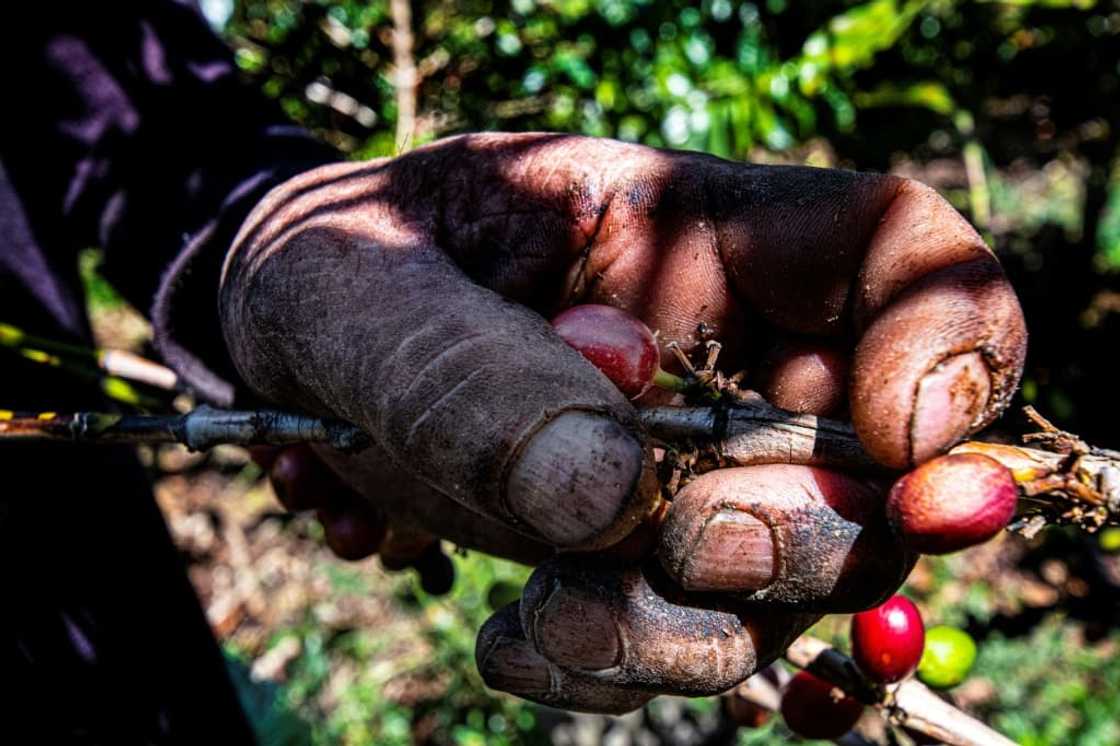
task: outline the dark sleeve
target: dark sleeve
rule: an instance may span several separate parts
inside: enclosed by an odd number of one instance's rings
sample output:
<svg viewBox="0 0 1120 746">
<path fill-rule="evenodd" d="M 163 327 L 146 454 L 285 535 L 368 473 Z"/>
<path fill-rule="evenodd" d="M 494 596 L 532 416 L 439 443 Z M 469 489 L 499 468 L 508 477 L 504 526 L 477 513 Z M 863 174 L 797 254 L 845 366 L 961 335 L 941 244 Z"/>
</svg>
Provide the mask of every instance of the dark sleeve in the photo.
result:
<svg viewBox="0 0 1120 746">
<path fill-rule="evenodd" d="M 0 141 L 3 166 L 49 267 L 72 266 L 76 251 L 96 245 L 106 250 L 105 274 L 138 308 L 150 310 L 158 351 L 203 398 L 227 405 L 233 400 L 235 375 L 226 354 L 217 317 L 217 288 L 222 257 L 243 217 L 269 188 L 300 171 L 338 158 L 337 153 L 287 122 L 276 106 L 240 82 L 231 54 L 189 0 L 116 0 L 112 2 L 20 3 L 24 13 L 12 16 L 4 53 L 5 101 L 4 134 Z"/>
</svg>

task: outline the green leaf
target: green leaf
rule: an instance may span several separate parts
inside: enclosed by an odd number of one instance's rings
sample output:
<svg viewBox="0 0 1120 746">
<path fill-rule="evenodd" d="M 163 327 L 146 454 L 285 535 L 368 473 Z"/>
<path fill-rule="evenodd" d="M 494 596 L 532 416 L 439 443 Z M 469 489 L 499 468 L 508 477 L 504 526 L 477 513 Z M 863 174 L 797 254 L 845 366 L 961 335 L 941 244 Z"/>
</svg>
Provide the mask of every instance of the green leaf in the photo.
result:
<svg viewBox="0 0 1120 746">
<path fill-rule="evenodd" d="M 893 106 L 904 106 L 925 108 L 948 117 L 955 111 L 956 105 L 947 88 L 938 81 L 924 81 L 905 85 L 893 83 L 885 83 L 870 91 L 854 93 L 853 100 L 856 106 L 863 109 Z"/>
</svg>

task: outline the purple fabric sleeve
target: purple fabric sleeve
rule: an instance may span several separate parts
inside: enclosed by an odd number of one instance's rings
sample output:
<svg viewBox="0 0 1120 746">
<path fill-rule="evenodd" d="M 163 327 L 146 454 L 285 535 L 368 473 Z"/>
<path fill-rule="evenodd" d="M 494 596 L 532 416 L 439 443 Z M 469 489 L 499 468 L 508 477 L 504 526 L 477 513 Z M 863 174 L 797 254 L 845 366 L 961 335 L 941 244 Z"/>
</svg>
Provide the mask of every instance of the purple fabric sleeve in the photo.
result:
<svg viewBox="0 0 1120 746">
<path fill-rule="evenodd" d="M 49 311 L 59 328 L 80 337 L 84 323 L 74 269 L 76 251 L 98 245 L 106 251 L 105 271 L 112 283 L 154 320 L 157 349 L 203 399 L 226 406 L 234 401 L 236 383 L 218 325 L 216 294 L 222 257 L 244 215 L 269 188 L 297 172 L 339 158 L 337 153 L 287 122 L 277 107 L 240 82 L 231 54 L 188 0 L 120 0 L 110 3 L 31 3 L 4 45 L 7 112 L 1 144 L 0 196 L 6 239 L 0 246 L 0 288 L 13 282 Z"/>
<path fill-rule="evenodd" d="M 81 342 L 89 337 L 77 267 L 77 251 L 93 245 L 106 250 L 106 275 L 131 301 L 154 319 L 157 348 L 201 397 L 229 405 L 237 389 L 217 319 L 217 289 L 221 260 L 242 218 L 268 188 L 291 175 L 339 156 L 286 122 L 277 108 L 240 82 L 230 53 L 187 0 L 118 0 L 98 2 L 19 3 L 0 48 L 4 103 L 0 144 L 0 320 L 62 341 Z M 0 621 L 0 667 L 20 684 L 10 701 L 1 741 L 68 743 L 253 743 L 254 739 L 203 613 L 131 450 L 12 445 L 0 449 L 0 468 L 7 477 L 0 493 L 0 580 L 11 603 Z M 96 386 L 10 354 L 0 361 L 4 408 L 65 411 L 106 406 Z"/>
</svg>

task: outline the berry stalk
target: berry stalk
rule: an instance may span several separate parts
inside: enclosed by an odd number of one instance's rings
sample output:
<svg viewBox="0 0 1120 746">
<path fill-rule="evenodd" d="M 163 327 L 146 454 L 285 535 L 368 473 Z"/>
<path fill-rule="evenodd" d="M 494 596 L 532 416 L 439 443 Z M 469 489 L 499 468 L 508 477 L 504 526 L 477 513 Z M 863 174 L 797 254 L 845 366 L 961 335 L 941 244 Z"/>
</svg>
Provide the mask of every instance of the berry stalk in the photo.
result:
<svg viewBox="0 0 1120 746">
<path fill-rule="evenodd" d="M 139 383 L 149 387 L 166 391 L 178 391 L 182 389 L 176 373 L 164 366 L 125 350 L 92 348 L 67 343 L 30 334 L 15 326 L 0 321 L 0 348 L 6 348 L 33 362 L 63 368 L 78 375 L 102 375 L 117 379 Z"/>
<path fill-rule="evenodd" d="M 780 410 L 757 397 L 727 405 L 712 407 L 655 407 L 639 411 L 640 419 L 653 438 L 669 445 L 693 443 L 701 464 L 744 466 L 773 463 L 783 463 L 821 466 L 852 472 L 886 476 L 895 474 L 876 463 L 865 451 L 850 424 L 811 415 L 796 414 Z M 1091 447 L 1071 435 L 1057 430 L 1031 410 L 1028 415 L 1044 429 L 1023 439 L 1039 447 L 967 441 L 950 450 L 950 455 L 977 454 L 988 459 L 972 459 L 978 478 L 992 475 L 985 465 L 991 461 L 1006 469 L 1018 503 L 1019 515 L 1008 527 L 1029 536 L 1048 524 L 1071 524 L 1092 532 L 1106 525 L 1120 525 L 1120 453 Z M 1005 496 L 999 489 L 974 496 L 977 500 L 996 498 L 1003 504 Z M 931 474 L 942 469 L 941 456 L 920 467 Z M 964 486 L 1003 485 L 1003 480 L 978 479 Z M 936 489 L 938 480 L 913 480 L 912 486 Z M 960 480 L 942 486 L 947 490 L 961 490 Z M 915 488 L 907 498 L 916 500 L 920 492 Z M 908 521 L 902 528 L 917 528 L 920 524 Z M 945 550 L 967 546 L 947 543 Z M 973 538 L 984 536 L 984 531 L 976 531 Z"/>
<path fill-rule="evenodd" d="M 351 452 L 365 448 L 369 442 L 368 436 L 357 427 L 346 423 L 289 413 L 265 410 L 241 411 L 222 410 L 203 405 L 183 415 L 123 415 L 114 413 L 84 412 L 65 414 L 50 412 L 24 414 L 0 409 L 0 441 L 43 442 L 63 442 L 89 444 L 182 443 L 192 450 L 205 450 L 224 443 L 246 446 L 259 445 L 287 445 L 297 443 L 326 443 L 342 451 Z"/>
<path fill-rule="evenodd" d="M 796 414 L 779 409 L 756 397 L 729 404 L 699 407 L 654 407 L 639 411 L 640 420 L 653 439 L 672 446 L 690 445 L 713 466 L 782 463 L 821 466 L 852 472 L 888 476 L 892 473 L 869 458 L 849 424 L 810 415 Z M 295 414 L 269 411 L 227 411 L 201 406 L 184 415 L 126 415 L 94 412 L 22 414 L 0 409 L 0 442 L 11 440 L 30 442 L 74 442 L 88 444 L 148 443 L 182 443 L 197 451 L 223 443 L 244 445 L 322 442 L 347 451 L 361 450 L 368 438 L 356 425 Z M 1106 525 L 1120 525 L 1120 453 L 1091 448 L 1062 432 L 1045 432 L 1027 439 L 1043 448 L 968 441 L 952 449 L 950 454 L 980 454 L 1010 470 L 1021 514 L 1008 527 L 1030 536 L 1049 523 L 1074 524 L 1092 532 Z"/>
<path fill-rule="evenodd" d="M 786 660 L 843 690 L 848 695 L 864 704 L 877 708 L 893 723 L 929 735 L 945 743 L 960 746 L 1009 746 L 1014 743 L 994 730 L 944 701 L 919 681 L 911 678 L 894 687 L 886 688 L 868 679 L 861 673 L 853 660 L 821 640 L 803 635 L 792 643 L 785 653 Z"/>
</svg>

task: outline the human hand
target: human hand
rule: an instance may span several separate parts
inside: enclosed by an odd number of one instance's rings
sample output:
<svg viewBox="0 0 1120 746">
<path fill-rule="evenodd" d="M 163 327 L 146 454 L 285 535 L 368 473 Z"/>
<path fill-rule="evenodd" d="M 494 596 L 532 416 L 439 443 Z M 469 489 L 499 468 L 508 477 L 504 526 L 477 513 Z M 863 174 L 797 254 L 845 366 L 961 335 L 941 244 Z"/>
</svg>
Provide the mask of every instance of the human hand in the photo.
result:
<svg viewBox="0 0 1120 746">
<path fill-rule="evenodd" d="M 807 411 L 848 410 L 866 450 L 886 465 L 903 469 L 930 457 L 998 415 L 1017 384 L 1026 341 L 1021 311 L 995 259 L 969 225 L 929 188 L 896 178 L 836 171 L 739 165 L 692 153 L 668 153 L 611 141 L 555 135 L 480 135 L 441 142 L 391 161 L 330 166 L 301 175 L 270 194 L 247 221 L 226 263 L 221 312 L 229 350 L 248 385 L 278 403 L 355 422 L 372 435 L 374 447 L 354 457 L 318 451 L 349 483 L 396 520 L 492 553 L 536 562 L 554 547 L 583 550 L 608 546 L 629 533 L 656 504 L 659 490 L 632 404 L 552 333 L 544 318 L 575 302 L 604 302 L 624 308 L 688 351 L 715 337 L 725 345 L 721 361 L 730 370 L 759 370 L 755 385 L 781 406 Z M 479 667 L 491 685 L 559 706 L 610 711 L 630 710 L 658 692 L 701 694 L 724 690 L 773 658 L 820 612 L 863 609 L 890 593 L 903 580 L 912 560 L 886 527 L 879 486 L 825 470 L 783 465 L 721 470 L 694 480 L 673 502 L 657 565 L 559 558 L 539 566 L 519 606 L 498 613 L 479 635 Z"/>
</svg>

